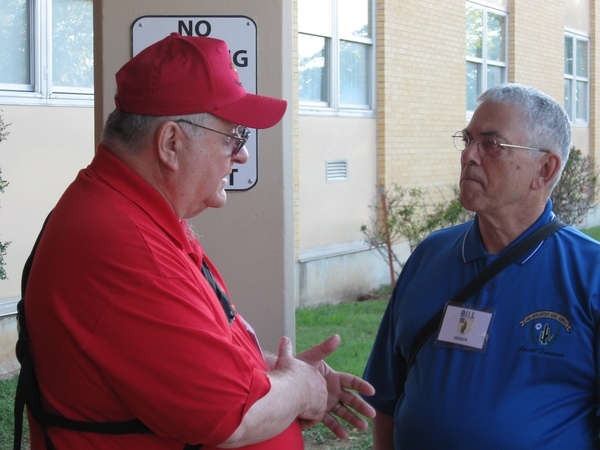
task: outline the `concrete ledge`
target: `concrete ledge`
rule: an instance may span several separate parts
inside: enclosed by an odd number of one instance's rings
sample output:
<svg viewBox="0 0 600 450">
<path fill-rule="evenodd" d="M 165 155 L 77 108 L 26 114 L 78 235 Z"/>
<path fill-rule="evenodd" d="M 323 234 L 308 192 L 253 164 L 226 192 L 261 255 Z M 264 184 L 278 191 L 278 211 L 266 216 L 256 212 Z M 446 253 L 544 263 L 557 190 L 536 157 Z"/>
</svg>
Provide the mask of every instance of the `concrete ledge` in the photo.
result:
<svg viewBox="0 0 600 450">
<path fill-rule="evenodd" d="M 15 315 L 17 311 L 17 304 L 20 299 L 21 298 L 11 298 L 4 300 L 0 300 L 0 317 L 6 316 Z"/>
<path fill-rule="evenodd" d="M 10 378 L 19 371 L 20 367 L 15 354 L 15 347 L 18 335 L 17 328 L 16 315 L 13 314 L 0 317 L 0 379 Z"/>
<path fill-rule="evenodd" d="M 0 301 L 0 379 L 12 378 L 20 369 L 20 365 L 17 360 L 15 354 L 15 347 L 18 335 L 16 318 L 17 304 L 20 298 L 12 298 Z"/>
<path fill-rule="evenodd" d="M 335 304 L 343 302 L 356 300 L 359 296 L 368 293 L 382 285 L 390 283 L 390 274 L 388 265 L 374 249 L 370 248 L 362 242 L 355 242 L 302 251 L 299 256 L 299 260 L 296 265 L 297 287 L 296 307 L 311 307 L 326 304 Z M 407 243 L 402 243 L 394 246 L 394 251 L 404 259 L 409 256 L 409 247 Z"/>
<path fill-rule="evenodd" d="M 312 261 L 346 255 L 354 253 L 367 251 L 370 250 L 369 246 L 362 241 L 361 241 L 338 244 L 322 247 L 317 247 L 302 251 L 299 254 L 299 263 L 304 263 Z"/>
</svg>

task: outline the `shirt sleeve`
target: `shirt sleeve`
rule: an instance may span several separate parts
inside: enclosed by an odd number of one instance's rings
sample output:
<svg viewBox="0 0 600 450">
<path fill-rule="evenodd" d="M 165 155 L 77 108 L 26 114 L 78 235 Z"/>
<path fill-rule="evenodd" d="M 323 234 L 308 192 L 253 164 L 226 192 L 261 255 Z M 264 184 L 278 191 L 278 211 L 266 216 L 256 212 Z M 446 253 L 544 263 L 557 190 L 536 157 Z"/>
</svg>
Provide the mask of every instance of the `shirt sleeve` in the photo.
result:
<svg viewBox="0 0 600 450">
<path fill-rule="evenodd" d="M 403 392 L 406 368 L 406 361 L 396 349 L 396 327 L 394 319 L 394 306 L 398 290 L 399 280 L 389 302 L 379 327 L 375 341 L 363 375 L 364 379 L 373 385 L 376 391 L 375 395 L 363 397 L 371 406 L 389 416 L 393 416 L 397 401 Z"/>
</svg>

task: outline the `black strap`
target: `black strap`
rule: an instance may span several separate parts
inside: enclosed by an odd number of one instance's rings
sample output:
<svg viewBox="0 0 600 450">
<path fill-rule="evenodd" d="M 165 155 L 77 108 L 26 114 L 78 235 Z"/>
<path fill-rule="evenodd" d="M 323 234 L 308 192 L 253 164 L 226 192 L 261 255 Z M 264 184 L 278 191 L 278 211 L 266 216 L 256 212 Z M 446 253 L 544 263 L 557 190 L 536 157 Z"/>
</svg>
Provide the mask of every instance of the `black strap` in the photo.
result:
<svg viewBox="0 0 600 450">
<path fill-rule="evenodd" d="M 26 404 L 32 416 L 41 426 L 44 436 L 47 450 L 54 450 L 54 446 L 49 438 L 46 427 L 50 426 L 83 432 L 102 434 L 149 434 L 154 432 L 138 419 L 118 422 L 87 422 L 74 420 L 44 411 L 42 407 L 39 387 L 29 349 L 29 340 L 25 319 L 25 293 L 28 279 L 34 257 L 42 234 L 50 216 L 51 212 L 47 217 L 36 240 L 31 253 L 25 263 L 21 283 L 21 291 L 22 297 L 17 306 L 18 340 L 16 346 L 16 354 L 21 366 L 18 379 L 15 397 L 14 416 L 14 435 L 13 450 L 21 450 L 24 408 Z M 186 444 L 183 450 L 199 450 L 203 444 Z"/>
<path fill-rule="evenodd" d="M 232 325 L 234 318 L 235 320 L 236 313 L 232 306 L 231 301 L 224 291 L 220 288 L 210 270 L 206 262 L 203 259 L 202 264 L 202 273 L 211 286 L 218 298 L 228 320 L 230 326 Z"/>
<path fill-rule="evenodd" d="M 556 217 L 553 220 L 546 224 L 509 250 L 486 268 L 475 278 L 449 301 L 452 303 L 457 303 L 461 304 L 465 302 L 475 294 L 492 278 L 529 249 L 566 225 Z M 406 371 L 407 377 L 412 365 L 415 357 L 420 349 L 429 338 L 439 327 L 443 315 L 444 307 L 422 327 L 413 340 L 407 360 L 407 367 Z"/>
<path fill-rule="evenodd" d="M 25 263 L 21 281 L 21 299 L 18 303 L 17 308 L 17 317 L 18 339 L 16 345 L 16 357 L 21 364 L 15 396 L 14 417 L 14 439 L 13 446 L 14 450 L 20 450 L 21 446 L 23 425 L 23 418 L 25 405 L 32 394 L 33 384 L 37 385 L 37 381 L 33 372 L 33 367 L 29 351 L 28 334 L 25 321 L 24 310 L 24 299 L 27 282 L 34 255 L 39 243 L 42 233 L 46 226 L 50 216 L 50 213 L 46 218 L 40 232 L 37 237 L 32 250 Z"/>
</svg>

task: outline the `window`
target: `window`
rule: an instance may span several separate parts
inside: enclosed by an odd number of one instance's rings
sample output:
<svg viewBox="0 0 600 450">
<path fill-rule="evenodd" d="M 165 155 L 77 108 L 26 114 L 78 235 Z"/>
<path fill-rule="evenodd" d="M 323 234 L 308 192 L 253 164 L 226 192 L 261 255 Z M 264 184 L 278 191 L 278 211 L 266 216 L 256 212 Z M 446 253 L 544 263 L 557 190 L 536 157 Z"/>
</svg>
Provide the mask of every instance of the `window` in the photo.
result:
<svg viewBox="0 0 600 450">
<path fill-rule="evenodd" d="M 564 42 L 564 53 L 565 57 L 564 66 L 564 106 L 567 113 L 573 123 L 587 124 L 588 120 L 589 100 L 589 39 L 567 33 Z"/>
<path fill-rule="evenodd" d="M 20 104 L 66 104 L 93 105 L 93 0 L 0 0 L 0 92 L 0 99 L 3 103 Z"/>
<path fill-rule="evenodd" d="M 476 107 L 476 100 L 477 96 L 488 89 L 505 82 L 507 78 L 507 44 L 506 40 L 507 32 L 507 20 L 506 13 L 477 5 L 467 4 L 466 10 L 467 45 L 466 52 L 466 77 L 467 99 L 467 111 L 474 111 Z"/>
<path fill-rule="evenodd" d="M 372 107 L 373 51 L 372 0 L 299 0 L 299 29 L 298 46 L 299 92 L 300 106 L 304 108 L 338 111 L 370 111 Z"/>
</svg>

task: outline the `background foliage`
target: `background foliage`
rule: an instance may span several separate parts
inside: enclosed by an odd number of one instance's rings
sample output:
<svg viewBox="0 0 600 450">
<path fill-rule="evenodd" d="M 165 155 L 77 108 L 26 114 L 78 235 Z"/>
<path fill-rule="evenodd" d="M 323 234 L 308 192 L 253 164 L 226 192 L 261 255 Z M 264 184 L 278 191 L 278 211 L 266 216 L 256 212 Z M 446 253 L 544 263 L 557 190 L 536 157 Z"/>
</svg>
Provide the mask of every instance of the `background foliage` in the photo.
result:
<svg viewBox="0 0 600 450">
<path fill-rule="evenodd" d="M 0 280 L 6 279 L 6 273 L 4 268 L 5 264 L 4 257 L 6 254 L 7 248 L 10 242 L 0 242 Z M 0 142 L 7 139 L 8 133 L 5 129 L 11 124 L 5 124 L 2 116 L 0 113 Z M 2 172 L 0 168 L 0 193 L 3 193 L 5 188 L 10 184 L 2 178 Z"/>
<path fill-rule="evenodd" d="M 573 146 L 559 182 L 553 191 L 551 196 L 553 201 L 553 210 L 558 217 L 564 222 L 570 225 L 575 225 L 580 224 L 593 207 L 597 192 L 598 174 L 589 155 L 585 155 Z"/>
<path fill-rule="evenodd" d="M 361 231 L 364 237 L 364 241 L 376 250 L 388 265 L 391 257 L 394 273 L 398 276 L 404 264 L 399 255 L 388 245 L 388 236 L 390 245 L 407 239 L 411 252 L 428 235 L 433 231 L 467 221 L 474 215 L 470 212 L 466 211 L 459 202 L 459 189 L 454 185 L 451 190 L 452 194 L 449 200 L 440 192 L 442 200 L 435 202 L 428 191 L 418 188 L 407 188 L 393 184 L 381 195 L 381 199 L 375 199 L 369 208 L 377 212 L 370 223 L 361 226 Z"/>
</svg>

